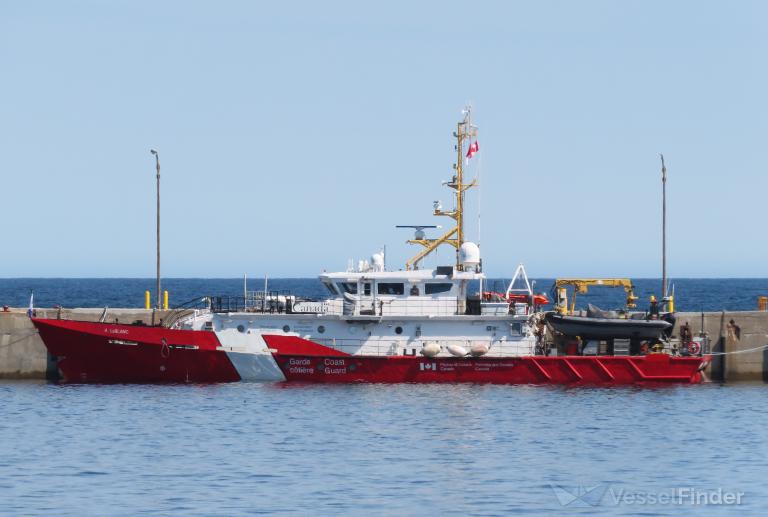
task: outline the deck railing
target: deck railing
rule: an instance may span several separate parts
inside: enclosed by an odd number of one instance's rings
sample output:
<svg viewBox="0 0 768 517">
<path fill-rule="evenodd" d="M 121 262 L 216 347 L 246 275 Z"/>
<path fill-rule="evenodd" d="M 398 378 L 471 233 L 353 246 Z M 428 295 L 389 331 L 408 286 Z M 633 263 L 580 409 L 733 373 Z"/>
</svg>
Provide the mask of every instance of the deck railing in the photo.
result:
<svg viewBox="0 0 768 517">
<path fill-rule="evenodd" d="M 439 342 L 443 349 L 441 357 L 449 355 L 446 348 L 450 345 L 458 345 L 469 351 L 474 343 L 482 343 L 489 346 L 489 354 L 495 355 L 512 357 L 522 355 L 530 355 L 534 353 L 534 340 L 526 340 L 512 341 L 489 339 L 406 339 L 378 338 L 374 337 L 355 339 L 322 338 L 312 337 L 312 341 L 322 345 L 327 346 L 351 355 L 418 355 L 426 343 Z"/>
<path fill-rule="evenodd" d="M 363 316 L 367 315 L 374 316 L 450 316 L 464 313 L 463 304 L 455 297 L 418 297 L 414 296 L 401 298 L 384 298 L 350 301 L 339 298 L 324 301 L 325 313 L 348 316 Z"/>
</svg>

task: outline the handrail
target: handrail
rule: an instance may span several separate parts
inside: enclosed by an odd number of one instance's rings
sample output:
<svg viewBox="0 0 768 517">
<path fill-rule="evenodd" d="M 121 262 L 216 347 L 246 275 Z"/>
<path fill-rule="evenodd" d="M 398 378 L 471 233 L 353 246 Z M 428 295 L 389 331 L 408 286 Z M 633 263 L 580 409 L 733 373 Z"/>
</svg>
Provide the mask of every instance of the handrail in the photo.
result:
<svg viewBox="0 0 768 517">
<path fill-rule="evenodd" d="M 168 328 L 172 327 L 175 323 L 190 315 L 189 311 L 194 311 L 200 309 L 209 309 L 210 307 L 209 297 L 196 297 L 173 307 L 166 316 L 163 325 Z"/>
<path fill-rule="evenodd" d="M 259 296 L 231 296 L 227 295 L 219 296 L 209 296 L 210 304 L 210 310 L 215 313 L 245 312 L 266 313 L 291 313 L 293 305 L 297 300 L 295 296 L 291 295 L 290 291 L 285 290 L 281 291 L 268 291 L 264 297 L 264 292 L 254 292 L 262 294 Z"/>
<path fill-rule="evenodd" d="M 373 353 L 380 355 L 397 355 L 398 350 L 404 348 L 411 351 L 415 348 L 417 355 L 424 344 L 436 341 L 432 339 L 375 338 L 366 337 L 356 338 L 325 338 L 314 336 L 310 339 L 316 343 L 336 349 L 354 355 L 361 349 L 365 349 L 365 355 Z M 487 344 L 492 351 L 491 356 L 496 357 L 526 357 L 531 354 L 530 345 L 525 339 L 513 341 L 499 341 L 492 338 L 484 339 L 441 339 L 440 343 L 445 347 L 451 344 L 457 344 L 469 350 L 473 342 L 481 342 Z M 453 357 L 448 355 L 441 355 L 442 358 Z"/>
</svg>

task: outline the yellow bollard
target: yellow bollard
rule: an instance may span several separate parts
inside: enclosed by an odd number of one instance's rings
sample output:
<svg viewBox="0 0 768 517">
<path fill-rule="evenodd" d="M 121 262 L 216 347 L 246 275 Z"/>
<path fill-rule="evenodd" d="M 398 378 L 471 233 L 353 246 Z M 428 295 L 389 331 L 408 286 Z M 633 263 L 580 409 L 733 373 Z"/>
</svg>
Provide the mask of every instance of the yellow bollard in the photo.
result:
<svg viewBox="0 0 768 517">
<path fill-rule="evenodd" d="M 163 308 L 164 310 L 168 310 L 169 306 L 169 294 L 167 290 L 165 290 L 163 296 Z"/>
<path fill-rule="evenodd" d="M 148 290 L 146 291 L 145 292 L 145 309 L 148 310 L 151 308 L 150 303 L 150 291 Z"/>
</svg>

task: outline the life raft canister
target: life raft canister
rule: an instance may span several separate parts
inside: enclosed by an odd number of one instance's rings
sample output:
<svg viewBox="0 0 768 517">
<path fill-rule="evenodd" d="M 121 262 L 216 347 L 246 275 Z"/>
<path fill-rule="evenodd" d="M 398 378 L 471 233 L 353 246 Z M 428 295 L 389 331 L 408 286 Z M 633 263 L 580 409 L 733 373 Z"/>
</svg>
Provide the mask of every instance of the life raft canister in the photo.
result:
<svg viewBox="0 0 768 517">
<path fill-rule="evenodd" d="M 691 341 L 687 343 L 686 348 L 689 354 L 692 355 L 697 355 L 699 354 L 701 350 L 701 344 L 695 341 Z"/>
</svg>

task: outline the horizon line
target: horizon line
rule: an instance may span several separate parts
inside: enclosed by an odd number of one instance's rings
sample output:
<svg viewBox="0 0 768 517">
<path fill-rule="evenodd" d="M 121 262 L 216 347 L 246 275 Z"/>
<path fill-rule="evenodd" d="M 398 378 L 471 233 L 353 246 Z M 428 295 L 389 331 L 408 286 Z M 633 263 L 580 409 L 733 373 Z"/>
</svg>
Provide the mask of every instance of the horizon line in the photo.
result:
<svg viewBox="0 0 768 517">
<path fill-rule="evenodd" d="M 156 277 L 116 276 L 112 277 L 100 276 L 89 277 L 83 276 L 46 276 L 42 277 L 30 276 L 6 277 L 0 275 L 0 281 L 5 280 L 147 280 L 156 281 Z M 768 276 L 763 277 L 757 276 L 733 276 L 729 277 L 707 276 L 680 276 L 667 279 L 671 280 L 768 280 Z M 588 275 L 580 277 L 569 275 L 567 276 L 530 276 L 531 279 L 583 278 L 629 278 L 633 280 L 661 280 L 661 277 L 652 277 L 610 276 L 600 277 Z M 202 277 L 185 276 L 183 277 L 164 277 L 160 280 L 243 280 L 243 277 L 220 276 Z M 274 277 L 265 277 L 269 280 L 318 280 L 318 276 L 276 276 Z M 486 279 L 502 279 L 511 278 L 511 276 L 487 276 Z M 254 276 L 247 279 L 259 280 L 264 279 L 264 276 Z"/>
</svg>

